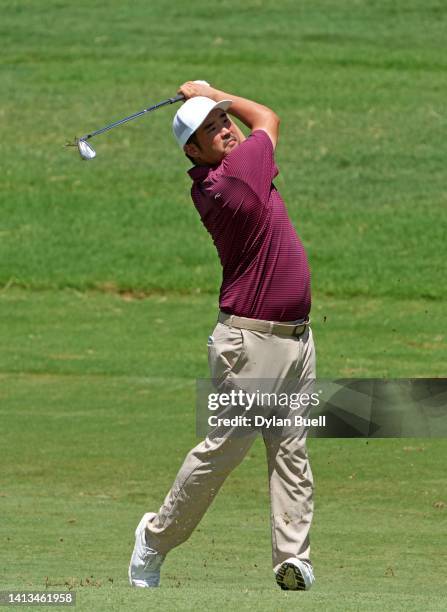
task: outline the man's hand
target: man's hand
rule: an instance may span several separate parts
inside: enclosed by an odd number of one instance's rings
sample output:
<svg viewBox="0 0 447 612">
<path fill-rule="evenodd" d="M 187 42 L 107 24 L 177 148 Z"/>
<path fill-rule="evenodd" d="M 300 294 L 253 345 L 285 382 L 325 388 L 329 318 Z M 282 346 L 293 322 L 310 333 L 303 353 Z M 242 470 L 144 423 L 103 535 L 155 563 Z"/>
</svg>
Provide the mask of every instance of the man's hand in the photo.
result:
<svg viewBox="0 0 447 612">
<path fill-rule="evenodd" d="M 185 99 L 189 99 L 193 97 L 198 96 L 210 97 L 213 89 L 206 81 L 188 81 L 180 86 L 177 93 L 184 95 Z"/>
</svg>

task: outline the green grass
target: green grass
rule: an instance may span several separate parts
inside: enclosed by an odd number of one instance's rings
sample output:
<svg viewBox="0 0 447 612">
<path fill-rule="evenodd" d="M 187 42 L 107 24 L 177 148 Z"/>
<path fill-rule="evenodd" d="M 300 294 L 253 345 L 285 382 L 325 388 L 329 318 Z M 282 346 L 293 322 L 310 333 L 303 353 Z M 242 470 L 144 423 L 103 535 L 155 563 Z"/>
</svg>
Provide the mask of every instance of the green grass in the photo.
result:
<svg viewBox="0 0 447 612">
<path fill-rule="evenodd" d="M 4 339 L 0 356 L 0 372 L 13 375 L 112 376 L 129 375 L 159 379 L 188 379 L 192 385 L 195 379 L 208 376 L 206 341 L 217 319 L 217 296 L 168 294 L 139 300 L 131 294 L 116 295 L 97 292 L 80 293 L 72 290 L 53 292 L 11 289 L 0 292 L 0 336 Z M 357 298 L 342 299 L 315 294 L 312 316 L 312 326 L 316 340 L 319 378 L 342 377 L 442 377 L 445 373 L 445 359 L 447 351 L 447 337 L 439 325 L 444 315 L 444 303 L 431 300 L 396 300 L 392 298 Z"/>
<path fill-rule="evenodd" d="M 317 488 L 312 542 L 317 584 L 309 594 L 282 593 L 275 587 L 270 568 L 268 492 L 262 445 L 259 441 L 229 480 L 192 539 L 167 557 L 161 590 L 149 593 L 131 590 L 125 581 L 134 528 L 144 510 L 158 508 L 186 452 L 194 443 L 194 380 L 207 375 L 206 338 L 215 320 L 220 271 L 214 249 L 190 201 L 188 167 L 171 134 L 172 108 L 161 110 L 93 141 L 99 157 L 87 165 L 64 142 L 172 95 L 183 80 L 202 78 L 225 90 L 259 100 L 275 109 L 283 120 L 277 158 L 281 173 L 276 181 L 310 257 L 314 291 L 313 321 L 320 377 L 443 377 L 446 363 L 445 304 L 446 146 L 445 133 L 445 24 L 447 8 L 441 0 L 317 0 L 310 2 L 259 0 L 182 3 L 178 0 L 116 2 L 3 0 L 1 21 L 0 98 L 2 172 L 0 176 L 0 509 L 0 589 L 75 588 L 80 610 L 293 610 L 445 610 L 445 455 L 445 440 L 309 440 Z"/>
<path fill-rule="evenodd" d="M 79 610 L 145 610 L 149 604 L 163 609 L 241 609 L 284 610 L 300 606 L 306 610 L 442 610 L 445 603 L 443 545 L 440 535 L 445 528 L 444 440 L 310 440 L 311 459 L 316 478 L 316 512 L 312 535 L 313 555 L 318 581 L 310 594 L 283 594 L 275 587 L 270 568 L 268 493 L 263 445 L 259 440 L 243 463 L 230 478 L 190 542 L 169 554 L 163 573 L 163 586 L 158 593 L 135 592 L 126 585 L 126 569 L 132 546 L 132 532 L 143 511 L 159 506 L 186 452 L 197 442 L 194 431 L 195 377 L 207 375 L 205 342 L 215 318 L 214 298 L 207 296 L 161 296 L 139 300 L 126 296 L 72 292 L 34 292 L 11 289 L 0 294 L 0 332 L 5 344 L 0 363 L 0 403 L 2 475 L 0 491 L 3 519 L 1 525 L 0 588 L 44 589 L 69 587 L 77 591 Z M 360 297 L 349 301 L 315 296 L 324 316 L 314 316 L 321 375 L 381 375 L 411 376 L 427 362 L 426 376 L 433 372 L 433 345 L 446 346 L 434 337 L 442 306 L 432 301 L 394 302 L 389 298 L 370 300 L 363 316 L 353 316 L 366 301 Z M 371 334 L 377 311 L 397 313 Z M 399 330 L 400 342 L 389 342 L 391 324 Z M 415 331 L 414 324 L 419 318 L 426 322 Z"/>
<path fill-rule="evenodd" d="M 443 229 L 446 219 L 444 109 L 445 68 L 443 23 L 447 10 L 441 2 L 352 1 L 299 3 L 291 0 L 238 2 L 227 1 L 213 7 L 203 0 L 184 6 L 179 2 L 91 3 L 53 0 L 43 3 L 5 1 L 1 25 L 5 48 L 1 60 L 3 132 L 2 214 L 0 229 L 0 282 L 35 288 L 67 286 L 84 289 L 111 283 L 123 288 L 215 291 L 220 272 L 212 248 L 189 199 L 188 163 L 177 148 L 170 129 L 173 109 L 165 109 L 96 139 L 98 159 L 83 165 L 74 150 L 61 147 L 65 142 L 173 94 L 181 81 L 191 78 L 207 78 L 212 84 L 270 104 L 282 118 L 282 133 L 277 155 L 281 173 L 277 182 L 310 255 L 315 289 L 335 295 L 378 295 L 445 298 Z"/>
</svg>

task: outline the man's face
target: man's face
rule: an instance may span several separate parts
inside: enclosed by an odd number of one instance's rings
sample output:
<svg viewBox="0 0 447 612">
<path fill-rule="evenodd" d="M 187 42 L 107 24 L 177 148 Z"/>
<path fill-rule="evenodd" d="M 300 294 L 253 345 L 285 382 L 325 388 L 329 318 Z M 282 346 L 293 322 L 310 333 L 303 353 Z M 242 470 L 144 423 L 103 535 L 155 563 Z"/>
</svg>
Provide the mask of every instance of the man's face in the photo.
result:
<svg viewBox="0 0 447 612">
<path fill-rule="evenodd" d="M 221 109 L 213 109 L 202 124 L 195 133 L 197 142 L 197 145 L 192 143 L 185 145 L 184 149 L 187 154 L 200 164 L 212 165 L 220 163 L 222 159 L 240 144 L 242 134 L 237 126 L 231 121 L 226 112 Z"/>
</svg>

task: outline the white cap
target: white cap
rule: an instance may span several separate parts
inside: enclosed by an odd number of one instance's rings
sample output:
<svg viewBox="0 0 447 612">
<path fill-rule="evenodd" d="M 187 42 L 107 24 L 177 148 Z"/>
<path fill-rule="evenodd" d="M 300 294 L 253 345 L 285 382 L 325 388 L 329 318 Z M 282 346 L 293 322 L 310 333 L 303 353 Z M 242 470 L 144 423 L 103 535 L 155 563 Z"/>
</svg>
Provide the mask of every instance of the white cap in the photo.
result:
<svg viewBox="0 0 447 612">
<path fill-rule="evenodd" d="M 190 137 L 201 125 L 212 110 L 217 108 L 226 111 L 232 103 L 230 99 L 217 102 L 207 97 L 201 96 L 197 96 L 189 99 L 180 107 L 173 119 L 173 131 L 175 137 L 182 148 Z"/>
</svg>

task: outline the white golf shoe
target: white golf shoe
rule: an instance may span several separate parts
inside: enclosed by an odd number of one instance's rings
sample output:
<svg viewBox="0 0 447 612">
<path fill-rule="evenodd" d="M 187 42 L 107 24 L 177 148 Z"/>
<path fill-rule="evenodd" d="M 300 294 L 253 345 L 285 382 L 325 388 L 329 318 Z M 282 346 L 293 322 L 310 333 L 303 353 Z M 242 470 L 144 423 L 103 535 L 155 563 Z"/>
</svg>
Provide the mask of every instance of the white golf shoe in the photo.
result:
<svg viewBox="0 0 447 612">
<path fill-rule="evenodd" d="M 147 545 L 145 531 L 148 521 L 155 516 L 155 513 L 145 513 L 135 531 L 135 544 L 128 571 L 129 581 L 132 586 L 144 588 L 158 587 L 160 582 L 160 569 L 165 557 Z"/>
<path fill-rule="evenodd" d="M 311 564 L 296 558 L 290 558 L 283 562 L 276 573 L 276 580 L 278 585 L 284 590 L 309 590 L 315 581 Z"/>
</svg>

